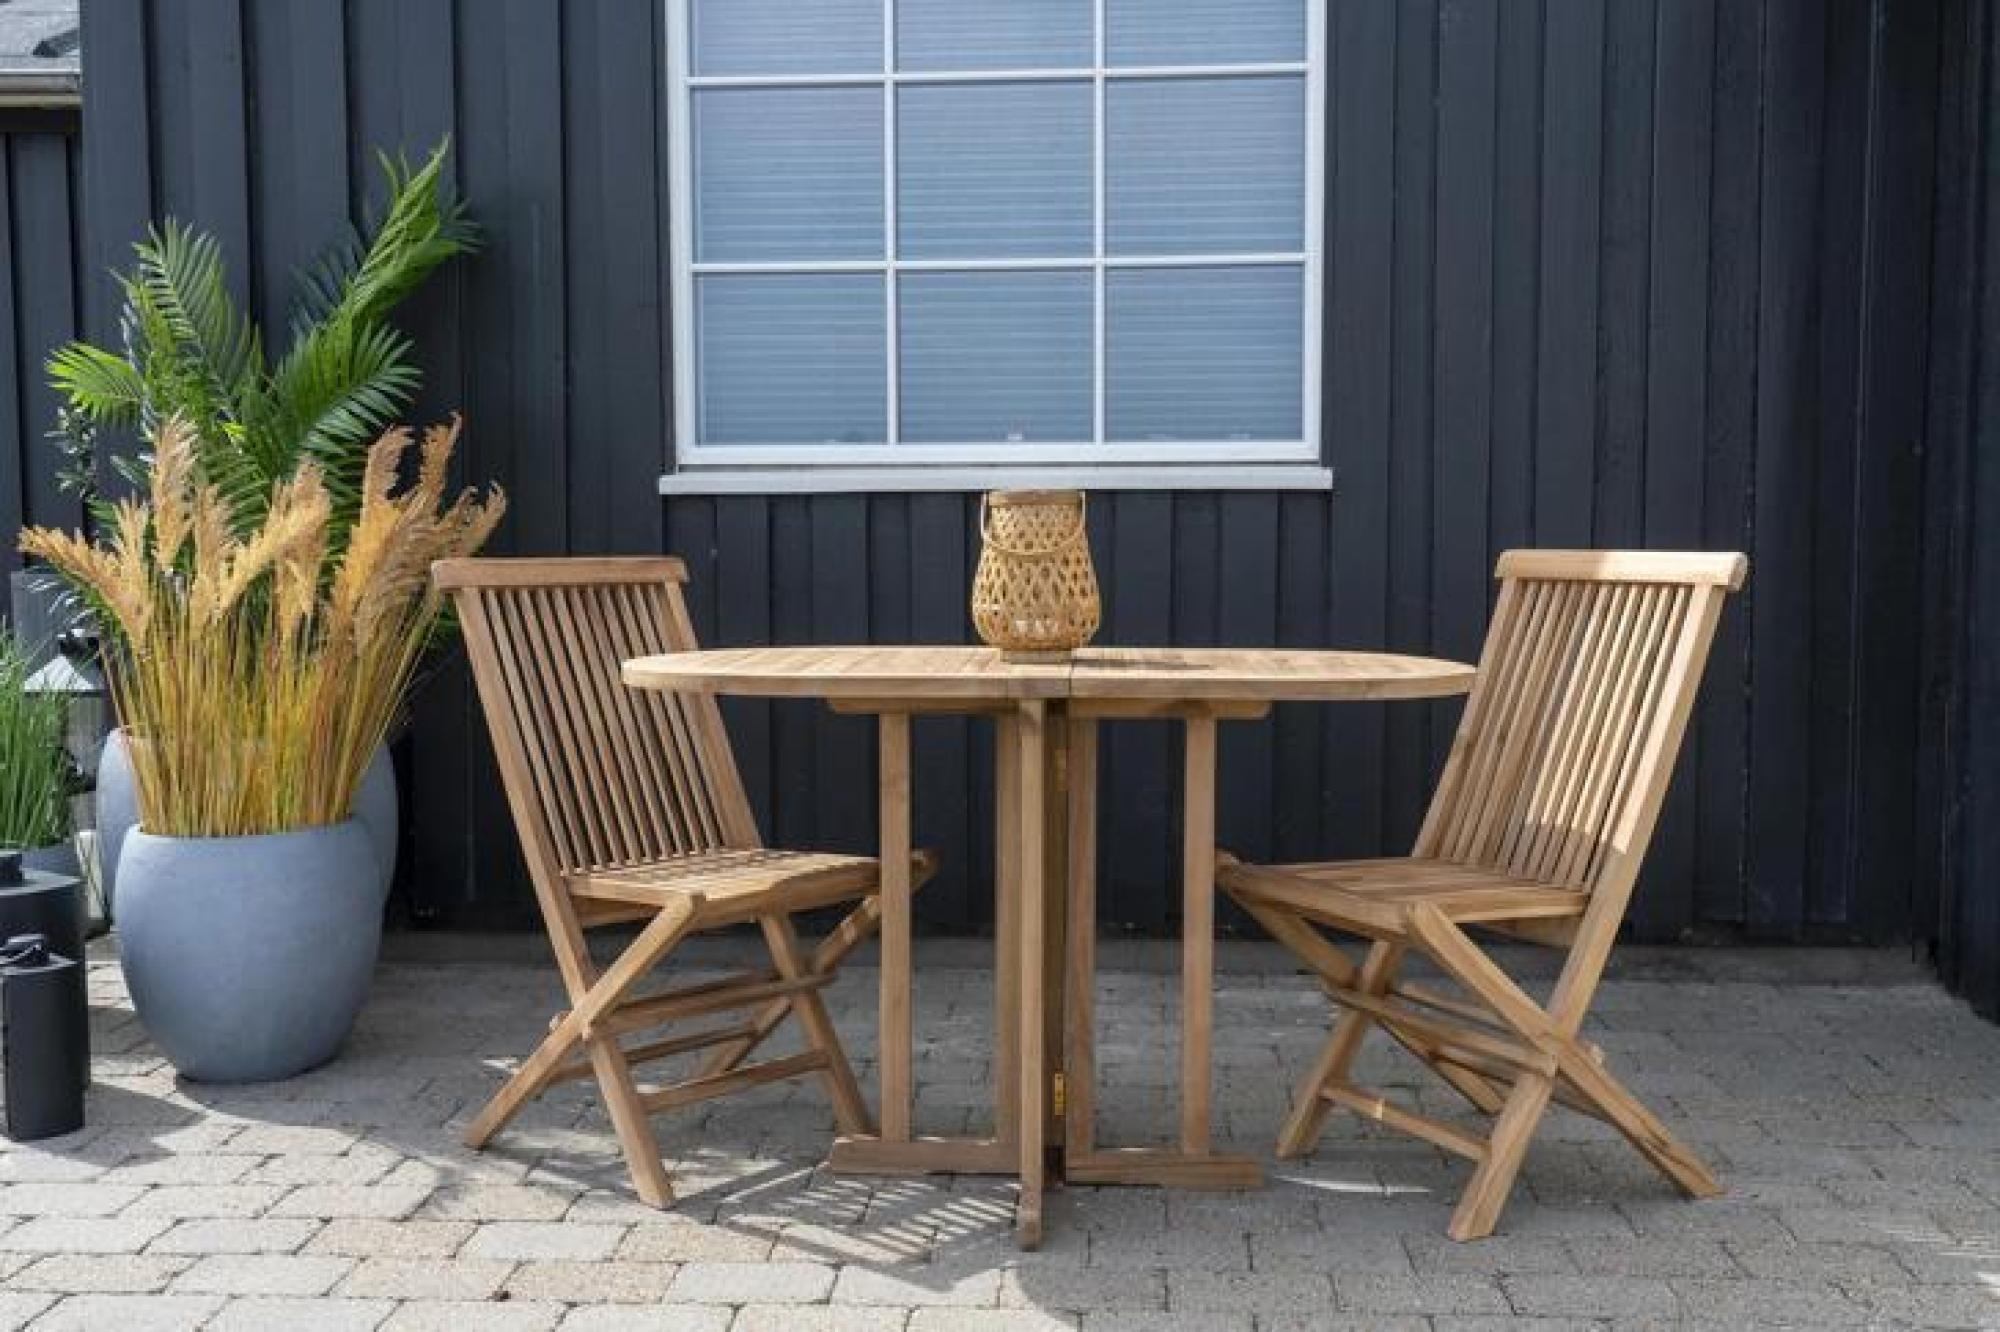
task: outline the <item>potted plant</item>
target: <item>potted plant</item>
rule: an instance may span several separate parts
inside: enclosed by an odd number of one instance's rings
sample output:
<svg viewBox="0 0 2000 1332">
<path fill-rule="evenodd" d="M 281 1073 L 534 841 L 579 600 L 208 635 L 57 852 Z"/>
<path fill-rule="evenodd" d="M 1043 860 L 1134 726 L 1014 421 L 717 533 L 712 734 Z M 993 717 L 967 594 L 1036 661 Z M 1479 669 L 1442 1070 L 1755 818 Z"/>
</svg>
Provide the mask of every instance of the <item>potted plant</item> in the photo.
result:
<svg viewBox="0 0 2000 1332">
<path fill-rule="evenodd" d="M 138 1015 L 163 1052 L 186 1077 L 218 1081 L 260 1081 L 292 1076 L 332 1057 L 361 1007 L 379 943 L 381 917 L 373 849 L 352 812 L 364 773 L 395 719 L 442 606 L 427 576 L 432 561 L 476 552 L 505 508 L 498 492 L 443 501 L 457 425 L 427 433 L 409 484 L 397 487 L 413 444 L 407 431 L 390 431 L 369 449 L 347 548 L 337 561 L 326 558 L 336 500 L 315 461 L 271 487 L 256 525 L 245 531 L 225 491 L 197 473 L 195 431 L 176 416 L 157 432 L 147 498 L 120 501 L 102 541 L 40 528 L 22 534 L 22 551 L 46 562 L 99 607 L 112 633 L 105 660 L 115 710 L 126 733 L 140 820 L 120 851 L 118 931 L 122 964 Z"/>
<path fill-rule="evenodd" d="M 448 197 L 444 172 L 448 144 L 441 144 L 420 166 L 383 156 L 387 204 L 365 232 L 336 244 L 302 280 L 285 352 L 271 360 L 265 335 L 231 298 L 221 249 L 214 238 L 169 220 L 135 246 L 136 265 L 123 277 L 122 348 L 114 350 L 74 341 L 51 356 L 48 375 L 65 402 L 55 435 L 72 460 L 68 475 L 75 488 L 94 496 L 95 434 L 104 427 L 153 435 L 170 416 L 182 418 L 196 475 L 220 491 L 239 539 L 260 528 L 275 487 L 308 461 L 317 467 L 329 500 L 324 552 L 329 563 L 340 559 L 357 518 L 369 445 L 408 407 L 421 383 L 410 340 L 389 321 L 394 308 L 443 263 L 476 247 L 476 232 L 459 204 Z M 135 806 L 125 736 L 113 733 L 100 759 L 98 836 L 106 901 L 114 899 L 120 847 Z M 395 865 L 397 797 L 393 770 L 386 750 L 374 756 L 355 811 L 371 834 L 385 899 Z M 126 460 L 127 480 L 143 491 L 150 461 Z M 102 503 L 93 503 L 100 524 L 113 516 Z"/>
<path fill-rule="evenodd" d="M 70 802 L 77 789 L 77 775 L 65 745 L 68 722 L 66 700 L 60 695 L 33 692 L 28 685 L 36 667 L 32 658 L 12 634 L 0 627 L 0 848 L 21 849 L 25 867 L 75 877 L 79 871 L 73 843 Z"/>
</svg>

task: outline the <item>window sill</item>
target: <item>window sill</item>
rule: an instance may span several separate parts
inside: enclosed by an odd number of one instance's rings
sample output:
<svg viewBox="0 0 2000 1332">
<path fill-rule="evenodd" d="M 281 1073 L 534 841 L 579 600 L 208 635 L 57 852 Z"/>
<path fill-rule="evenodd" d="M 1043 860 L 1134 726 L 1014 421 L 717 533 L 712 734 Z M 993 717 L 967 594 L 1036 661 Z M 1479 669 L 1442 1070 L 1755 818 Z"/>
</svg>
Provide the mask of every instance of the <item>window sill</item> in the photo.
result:
<svg viewBox="0 0 2000 1332">
<path fill-rule="evenodd" d="M 998 489 L 1071 488 L 1089 490 L 1332 491 L 1334 474 L 1327 468 L 1307 463 L 1265 464 L 1175 464 L 1008 466 L 963 465 L 886 467 L 851 466 L 689 467 L 662 475 L 658 492 L 666 496 L 900 492 L 968 492 Z"/>
</svg>

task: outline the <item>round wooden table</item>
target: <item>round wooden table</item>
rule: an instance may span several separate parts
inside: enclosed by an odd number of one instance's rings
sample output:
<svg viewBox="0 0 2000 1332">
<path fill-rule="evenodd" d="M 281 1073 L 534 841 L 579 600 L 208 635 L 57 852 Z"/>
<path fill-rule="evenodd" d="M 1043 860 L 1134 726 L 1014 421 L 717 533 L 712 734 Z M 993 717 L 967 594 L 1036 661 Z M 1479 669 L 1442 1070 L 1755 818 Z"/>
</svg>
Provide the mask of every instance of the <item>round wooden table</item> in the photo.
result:
<svg viewBox="0 0 2000 1332">
<path fill-rule="evenodd" d="M 1096 647 L 1059 664 L 1016 664 L 983 647 L 836 646 L 723 649 L 637 658 L 624 663 L 623 678 L 633 687 L 691 693 L 823 699 L 839 710 L 878 716 L 881 886 L 880 1103 L 878 1134 L 837 1139 L 830 1161 L 836 1169 L 868 1173 L 952 1172 L 1020 1175 L 1017 1239 L 1027 1248 L 1041 1242 L 1043 1190 L 1049 1180 L 1222 1188 L 1254 1187 L 1263 1177 L 1255 1161 L 1211 1150 L 1211 1076 L 1216 728 L 1219 721 L 1259 719 L 1278 701 L 1408 700 L 1459 696 L 1471 690 L 1475 667 L 1439 659 L 1350 651 Z M 1180 1142 L 1172 1148 L 1101 1148 L 1094 1135 L 1093 1005 L 1098 724 L 1106 720 L 1168 718 L 1185 724 Z M 996 1005 L 998 1050 L 994 1133 L 988 1138 L 926 1138 L 913 1133 L 909 731 L 912 715 L 991 714 L 996 720 Z"/>
</svg>

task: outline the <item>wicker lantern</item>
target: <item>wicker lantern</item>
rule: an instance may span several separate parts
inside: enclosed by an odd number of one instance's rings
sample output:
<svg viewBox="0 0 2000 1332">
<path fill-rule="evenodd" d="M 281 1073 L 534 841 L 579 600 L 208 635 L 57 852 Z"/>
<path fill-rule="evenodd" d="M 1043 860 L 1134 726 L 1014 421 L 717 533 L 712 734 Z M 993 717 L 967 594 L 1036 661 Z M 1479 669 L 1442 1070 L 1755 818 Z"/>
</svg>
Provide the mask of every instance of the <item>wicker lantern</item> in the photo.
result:
<svg viewBox="0 0 2000 1332">
<path fill-rule="evenodd" d="M 998 491 L 982 496 L 980 522 L 983 545 L 970 600 L 973 622 L 983 642 L 1000 649 L 1006 661 L 1060 662 L 1093 637 L 1101 621 L 1100 598 L 1087 540 L 1085 495 L 1079 491 Z"/>
</svg>

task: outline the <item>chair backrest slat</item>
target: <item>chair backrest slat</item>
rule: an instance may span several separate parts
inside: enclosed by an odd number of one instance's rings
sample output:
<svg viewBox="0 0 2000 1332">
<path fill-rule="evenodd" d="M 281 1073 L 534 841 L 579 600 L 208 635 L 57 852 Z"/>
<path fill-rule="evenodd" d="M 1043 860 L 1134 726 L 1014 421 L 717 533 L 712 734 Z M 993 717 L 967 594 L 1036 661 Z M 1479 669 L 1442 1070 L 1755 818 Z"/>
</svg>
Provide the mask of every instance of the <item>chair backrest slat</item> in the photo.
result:
<svg viewBox="0 0 2000 1332">
<path fill-rule="evenodd" d="M 1613 879 L 1626 892 L 1650 833 L 1680 742 L 1723 598 L 1740 587 L 1748 567 L 1739 554 L 1511 552 L 1499 562 L 1500 592 L 1480 671 L 1415 852 L 1555 885 L 1595 891 Z"/>
<path fill-rule="evenodd" d="M 454 595 L 515 817 L 538 880 L 553 888 L 564 876 L 649 862 L 726 847 L 760 845 L 714 700 L 633 690 L 622 683 L 621 662 L 632 657 L 698 648 L 682 597 L 683 567 L 673 558 L 630 559 L 458 560 L 437 565 L 433 577 Z"/>
</svg>

